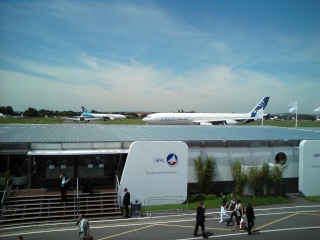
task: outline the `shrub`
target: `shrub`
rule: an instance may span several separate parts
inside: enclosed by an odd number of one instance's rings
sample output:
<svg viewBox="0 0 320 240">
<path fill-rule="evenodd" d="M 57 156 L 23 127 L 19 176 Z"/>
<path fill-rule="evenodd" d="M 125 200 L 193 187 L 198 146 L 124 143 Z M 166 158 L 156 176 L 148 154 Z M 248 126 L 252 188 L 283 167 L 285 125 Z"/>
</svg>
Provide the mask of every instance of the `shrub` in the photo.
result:
<svg viewBox="0 0 320 240">
<path fill-rule="evenodd" d="M 254 192 L 254 195 L 258 196 L 263 195 L 264 191 L 264 182 L 263 169 L 260 167 L 256 166 L 251 167 L 248 174 L 248 183 L 250 190 Z"/>
<path fill-rule="evenodd" d="M 234 162 L 230 161 L 231 169 L 231 173 L 235 183 L 236 188 L 236 192 L 243 194 L 243 191 L 247 183 L 247 175 L 245 174 L 244 173 L 242 169 L 242 165 L 240 161 L 241 160 L 235 160 Z"/>
<path fill-rule="evenodd" d="M 281 183 L 283 176 L 283 172 L 285 168 L 281 166 L 277 165 L 275 165 L 271 168 L 270 175 L 271 181 L 274 188 L 274 194 L 279 195 L 281 194 Z"/>
<path fill-rule="evenodd" d="M 198 156 L 194 161 L 194 166 L 195 164 L 194 171 L 196 180 L 200 189 L 200 193 L 206 194 L 210 192 L 211 186 L 213 179 L 217 172 L 217 168 L 216 161 L 213 157 L 206 156 L 205 160 L 202 160 L 200 156 Z"/>
<path fill-rule="evenodd" d="M 264 195 L 266 189 L 266 193 L 269 194 L 272 192 L 277 195 L 281 194 L 281 183 L 283 176 L 284 167 L 279 165 L 273 165 L 272 167 L 266 162 L 261 165 L 263 166 L 254 165 L 256 166 L 247 166 L 250 168 L 244 168 L 242 164 L 239 160 L 232 162 L 230 161 L 231 172 L 236 188 L 236 192 L 243 195 L 244 193 L 244 189 L 246 189 L 246 192 L 251 192 L 251 195 L 255 195 L 257 196 Z"/>
</svg>

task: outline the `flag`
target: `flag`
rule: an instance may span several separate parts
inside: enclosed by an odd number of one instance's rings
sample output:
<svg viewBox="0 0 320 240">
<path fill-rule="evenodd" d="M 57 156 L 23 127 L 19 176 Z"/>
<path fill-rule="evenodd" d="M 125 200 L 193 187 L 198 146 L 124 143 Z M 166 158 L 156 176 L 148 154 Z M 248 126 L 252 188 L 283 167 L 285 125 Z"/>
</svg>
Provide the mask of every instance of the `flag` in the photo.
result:
<svg viewBox="0 0 320 240">
<path fill-rule="evenodd" d="M 291 102 L 288 106 L 289 108 L 289 112 L 292 112 L 297 110 L 297 101 L 296 101 L 292 103 Z"/>
<path fill-rule="evenodd" d="M 315 111 L 320 111 L 320 107 L 319 107 L 314 110 Z"/>
</svg>

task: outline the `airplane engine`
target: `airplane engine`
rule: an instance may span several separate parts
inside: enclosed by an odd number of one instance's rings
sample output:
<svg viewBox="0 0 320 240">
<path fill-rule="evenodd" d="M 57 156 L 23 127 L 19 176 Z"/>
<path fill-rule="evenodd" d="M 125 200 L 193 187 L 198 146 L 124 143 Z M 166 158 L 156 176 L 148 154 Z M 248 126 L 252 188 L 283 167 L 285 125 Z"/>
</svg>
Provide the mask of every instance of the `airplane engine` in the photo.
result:
<svg viewBox="0 0 320 240">
<path fill-rule="evenodd" d="M 237 121 L 233 120 L 227 120 L 226 123 L 226 125 L 238 125 L 239 123 Z"/>
</svg>

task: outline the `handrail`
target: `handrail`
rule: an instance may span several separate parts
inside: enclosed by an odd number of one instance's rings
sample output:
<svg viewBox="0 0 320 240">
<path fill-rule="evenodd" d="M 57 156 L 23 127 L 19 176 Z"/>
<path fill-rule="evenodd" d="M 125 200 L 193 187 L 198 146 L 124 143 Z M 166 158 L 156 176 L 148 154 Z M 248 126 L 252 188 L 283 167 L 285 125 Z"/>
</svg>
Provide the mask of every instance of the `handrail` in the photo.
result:
<svg viewBox="0 0 320 240">
<path fill-rule="evenodd" d="M 144 205 L 146 208 L 145 212 L 146 212 L 148 217 L 152 217 L 152 214 L 159 213 L 165 213 L 169 214 L 171 212 L 176 212 L 180 215 L 188 215 L 188 200 L 183 198 L 182 196 L 165 196 L 161 197 L 149 197 L 144 200 Z M 171 207 L 169 209 L 165 207 L 164 209 L 160 206 L 164 206 L 162 205 L 167 205 Z M 152 207 L 154 206 L 158 206 L 156 208 Z"/>
<path fill-rule="evenodd" d="M 121 190 L 119 189 L 120 185 L 118 176 L 116 174 L 115 176 L 115 189 L 117 193 L 117 199 L 119 208 L 121 211 L 121 203 L 120 205 L 121 201 Z"/>
<path fill-rule="evenodd" d="M 12 184 L 13 174 L 8 180 L 6 184 L 5 190 L 4 191 L 1 202 L 1 221 L 3 218 L 3 214 L 5 211 L 6 204 L 8 196 L 10 196 L 12 189 Z"/>
</svg>

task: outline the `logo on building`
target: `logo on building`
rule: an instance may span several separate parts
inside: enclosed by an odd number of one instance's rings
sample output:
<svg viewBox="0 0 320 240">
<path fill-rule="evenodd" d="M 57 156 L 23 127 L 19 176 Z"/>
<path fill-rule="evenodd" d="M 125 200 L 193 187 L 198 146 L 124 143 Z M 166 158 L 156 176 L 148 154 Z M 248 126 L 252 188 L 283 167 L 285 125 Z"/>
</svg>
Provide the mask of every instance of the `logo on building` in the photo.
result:
<svg viewBox="0 0 320 240">
<path fill-rule="evenodd" d="M 178 162 L 178 158 L 176 154 L 171 153 L 171 154 L 168 155 L 166 159 L 168 164 L 171 166 L 173 166 L 177 164 Z"/>
</svg>

